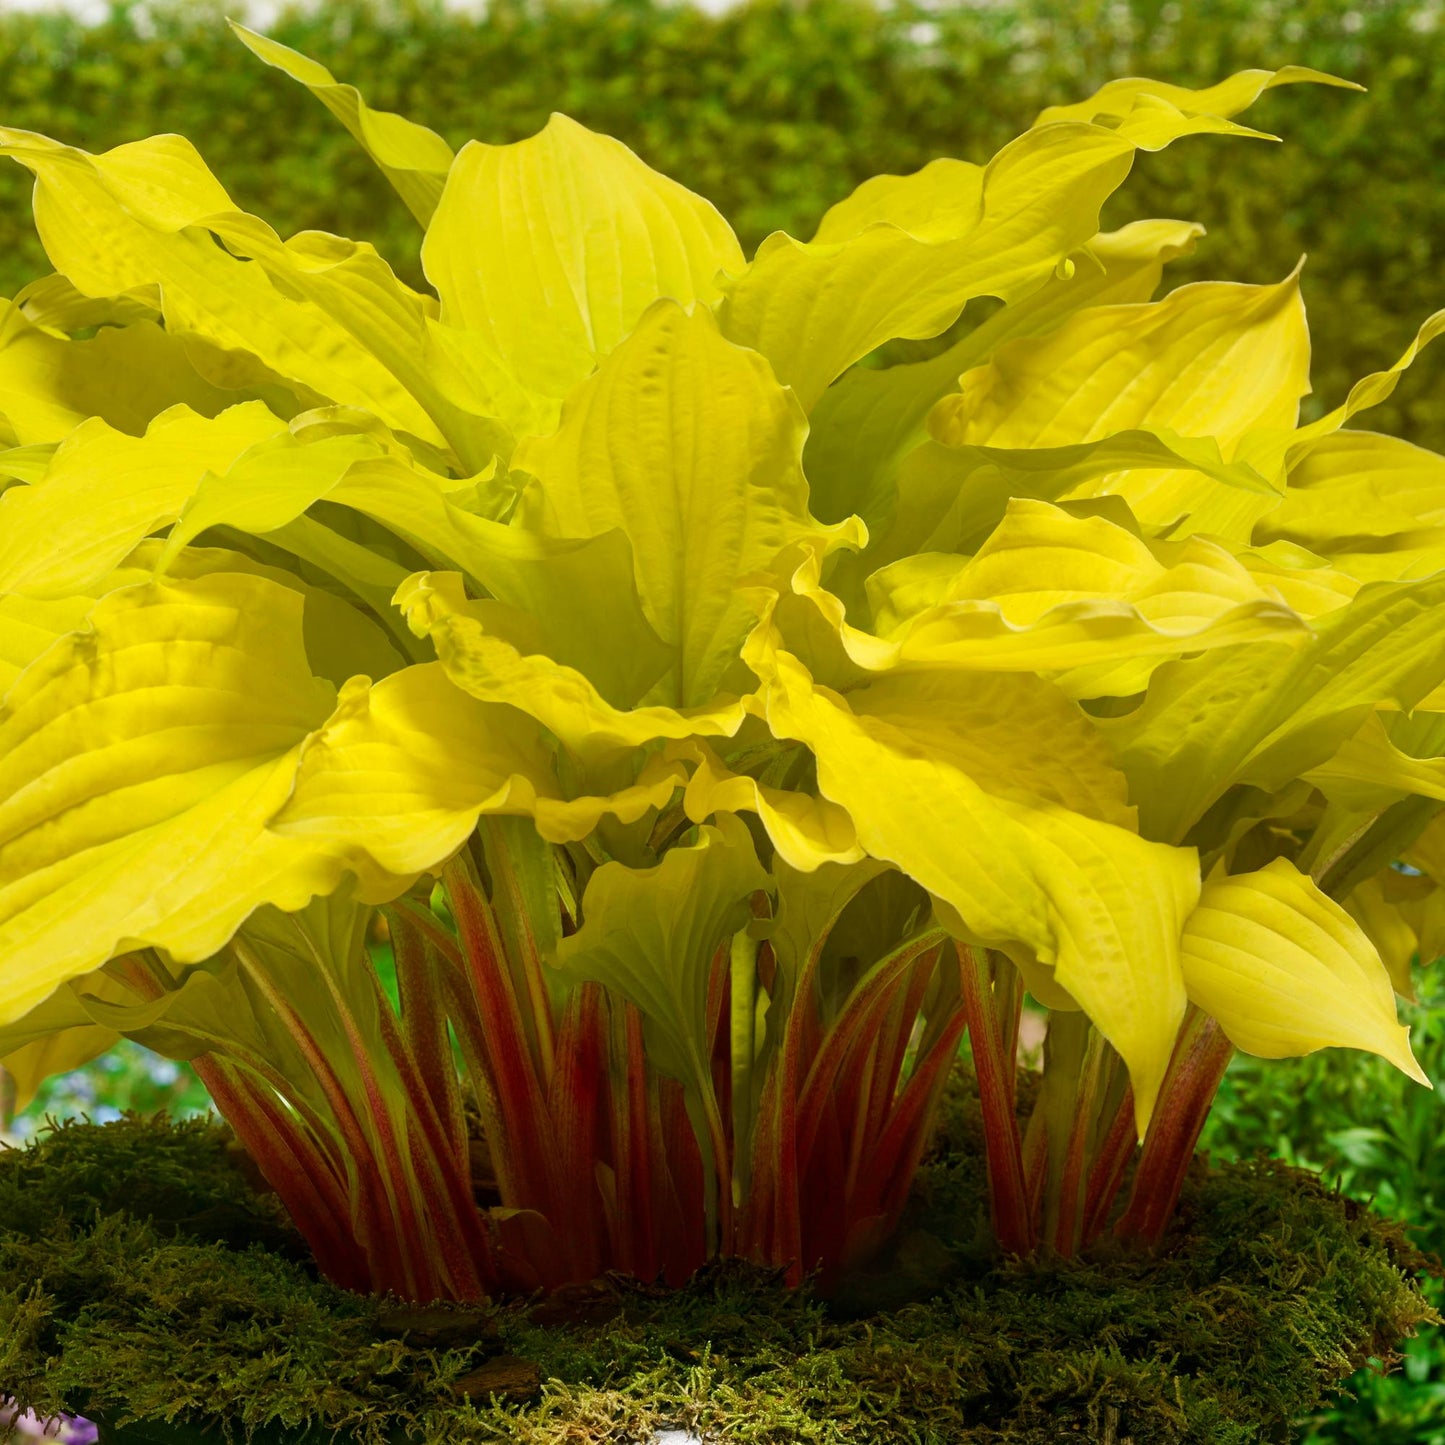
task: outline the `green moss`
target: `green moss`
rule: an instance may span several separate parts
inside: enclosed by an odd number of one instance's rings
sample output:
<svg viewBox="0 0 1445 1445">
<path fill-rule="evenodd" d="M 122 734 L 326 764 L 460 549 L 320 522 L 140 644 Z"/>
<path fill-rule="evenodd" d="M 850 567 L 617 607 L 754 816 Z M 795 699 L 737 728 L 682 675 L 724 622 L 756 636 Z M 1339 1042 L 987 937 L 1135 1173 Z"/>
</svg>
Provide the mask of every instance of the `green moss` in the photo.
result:
<svg viewBox="0 0 1445 1445">
<path fill-rule="evenodd" d="M 271 1201 L 253 1193 L 218 1126 L 141 1121 L 64 1128 L 0 1159 L 0 1381 L 34 1409 L 88 1411 L 111 1423 L 173 1421 L 173 1429 L 123 1433 L 128 1442 L 220 1438 L 219 1419 L 266 1442 L 346 1434 L 367 1445 L 402 1439 L 554 1445 L 647 1440 L 658 1425 L 688 1425 L 718 1440 L 764 1445 L 786 1442 L 966 1442 L 970 1445 L 1052 1445 L 1065 1438 L 1143 1445 L 1231 1445 L 1289 1439 L 1289 1423 L 1370 1357 L 1388 1362 L 1399 1340 L 1431 1316 L 1412 1279 L 1427 1265 L 1399 1231 L 1296 1171 L 1263 1162 L 1194 1172 L 1176 1230 L 1157 1258 L 1103 1251 L 1084 1261 L 998 1262 L 988 1251 L 974 1121 L 961 1086 L 889 1257 L 834 1302 L 782 1289 L 768 1272 L 737 1263 L 717 1264 L 674 1293 L 613 1277 L 573 1312 L 614 1315 L 597 1323 L 546 1323 L 527 1301 L 457 1312 L 450 1335 L 472 1341 L 425 1348 L 387 1323 L 387 1301 L 344 1294 L 317 1279 Z M 455 1386 L 499 1349 L 539 1366 L 541 1395 L 531 1403 L 470 1403 Z"/>
</svg>

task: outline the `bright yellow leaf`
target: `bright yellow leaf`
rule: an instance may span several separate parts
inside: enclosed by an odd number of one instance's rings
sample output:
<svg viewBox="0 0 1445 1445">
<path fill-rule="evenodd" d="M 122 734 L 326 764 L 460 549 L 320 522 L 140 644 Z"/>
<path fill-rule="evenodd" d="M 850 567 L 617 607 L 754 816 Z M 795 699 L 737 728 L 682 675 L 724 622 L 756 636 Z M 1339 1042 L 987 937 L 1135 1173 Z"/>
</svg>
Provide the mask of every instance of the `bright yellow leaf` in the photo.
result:
<svg viewBox="0 0 1445 1445">
<path fill-rule="evenodd" d="M 1445 635 L 1439 625 L 1439 608 L 1445 604 L 1445 575 L 1417 582 L 1368 586 L 1351 602 L 1313 621 L 1314 636 L 1295 647 L 1256 642 L 1167 663 L 1155 673 L 1143 704 L 1124 717 L 1100 721 L 1131 781 L 1146 834 L 1179 841 L 1214 802 L 1238 782 L 1273 791 L 1327 760 L 1371 712 L 1382 706 L 1407 712 L 1445 678 Z"/>
<path fill-rule="evenodd" d="M 815 556 L 794 571 L 791 586 L 814 604 L 854 664 L 866 670 L 956 668 L 986 671 L 1054 672 L 1151 658 L 1141 677 L 1159 660 L 1251 640 L 1299 643 L 1306 637 L 1303 624 L 1221 549 L 1202 541 L 1162 545 L 1163 562 L 1140 539 L 1103 517 L 1075 518 L 1044 503 L 1014 502 L 996 545 L 973 558 L 920 556 L 899 563 L 877 576 L 871 594 L 885 635 L 879 637 L 848 624 L 841 604 L 818 584 L 819 561 Z M 1078 695 L 1089 695 L 1090 676 L 1077 674 Z"/>
<path fill-rule="evenodd" d="M 444 439 L 426 412 L 379 359 L 314 302 L 278 289 L 263 267 L 245 262 L 218 245 L 208 227 L 246 221 L 188 141 L 174 135 L 126 144 L 97 157 L 21 130 L 0 129 L 0 154 L 9 154 L 36 174 L 35 221 L 52 263 L 83 293 L 100 298 L 158 286 L 168 332 L 205 344 L 191 354 L 205 377 L 218 387 L 233 388 L 282 381 L 307 405 L 325 399 L 370 410 L 393 426 L 432 442 Z"/>
<path fill-rule="evenodd" d="M 1367 715 L 1358 731 L 1326 761 L 1302 775 L 1331 799 L 1354 809 L 1382 809 L 1410 794 L 1445 801 L 1445 757 L 1416 758 L 1397 746 L 1389 735 L 1384 714 L 1373 712 Z"/>
<path fill-rule="evenodd" d="M 1182 950 L 1183 975 L 1192 1001 L 1216 1019 L 1238 1049 L 1266 1058 L 1292 1057 L 1330 1046 L 1359 1048 L 1379 1055 L 1428 1088 L 1429 1080 L 1409 1050 L 1409 1029 L 1397 1023 L 1393 988 L 1378 953 L 1350 915 L 1282 857 L 1259 871 L 1210 881 L 1184 927 Z"/>
<path fill-rule="evenodd" d="M 632 821 L 667 802 L 682 780 L 682 768 L 660 765 L 643 771 L 637 780 L 609 796 L 566 798 L 557 779 L 554 763 L 535 722 L 520 711 L 477 701 L 453 684 L 439 662 L 408 668 L 375 684 L 357 677 L 342 689 L 335 711 L 308 740 L 298 765 L 293 792 L 270 822 L 271 833 L 340 859 L 359 880 L 359 898 L 380 902 L 396 895 L 396 878 L 433 869 L 464 843 L 482 813 L 533 816 L 542 835 L 553 841 L 572 841 L 590 834 L 604 813 Z"/>
<path fill-rule="evenodd" d="M 422 249 L 423 266 L 442 299 L 441 322 L 480 335 L 525 387 L 550 396 L 561 397 L 625 338 L 651 303 L 666 296 L 684 306 L 716 299 L 719 270 L 741 271 L 743 256 L 731 229 L 711 204 L 649 168 L 621 142 L 595 133 L 559 114 L 538 134 L 509 146 L 469 142 L 455 160 Z"/>
<path fill-rule="evenodd" d="M 1422 350 L 1445 331 L 1445 308 L 1430 315 L 1420 326 L 1415 337 L 1395 364 L 1384 370 L 1369 374 L 1356 383 L 1343 403 L 1317 420 L 1302 427 L 1291 437 L 1286 459 L 1291 471 L 1318 444 L 1344 427 L 1355 415 L 1388 399 L 1393 393 L 1400 379 Z"/>
<path fill-rule="evenodd" d="M 0 706 L 0 1022 L 20 1017 L 68 978 L 91 971 L 131 941 L 155 944 L 196 959 L 216 949 L 251 909 L 269 896 L 296 905 L 335 883 L 292 854 L 287 869 L 267 877 L 264 825 L 289 794 L 301 742 L 330 712 L 334 691 L 312 675 L 301 647 L 302 596 L 263 578 L 221 574 L 187 583 L 128 587 L 99 601 L 82 631 L 66 635 L 23 673 Z"/>
<path fill-rule="evenodd" d="M 1133 139 L 1107 127 L 1070 123 L 1032 131 L 1005 146 L 975 179 L 975 169 L 956 162 L 932 165 L 912 176 L 871 182 L 832 212 L 820 240 L 804 244 L 779 232 L 764 242 L 744 276 L 730 283 L 720 313 L 725 334 L 766 354 L 782 382 L 793 387 L 807 411 L 846 368 L 892 337 L 932 337 L 951 323 L 968 300 L 985 294 L 1013 302 L 1042 286 L 1057 266 L 1097 233 L 1100 207 L 1127 175 L 1137 148 L 1159 149 L 1178 137 L 1220 127 L 1176 112 L 1158 114 L 1148 133 Z"/>
<path fill-rule="evenodd" d="M 1050 447 L 1098 440 L 1115 433 L 1141 428 L 1214 439 L 1229 461 L 1250 432 L 1285 433 L 1296 424 L 1300 399 L 1308 393 L 1309 344 L 1296 273 L 1274 287 L 1205 282 L 1180 288 L 1156 304 L 1091 308 L 1078 314 L 1045 337 L 1019 340 L 1002 347 L 989 363 L 962 378 L 960 395 L 942 402 L 930 421 L 934 438 L 951 446 Z M 1190 528 L 1248 541 L 1253 523 L 1272 508 L 1276 499 L 1264 491 L 1252 496 L 1203 484 L 1197 472 L 1141 469 L 1105 476 L 1072 490 L 1073 497 L 1120 493 L 1146 528 L 1163 529 L 1189 516 Z"/>
<path fill-rule="evenodd" d="M 1411 970 L 1419 948 L 1419 938 L 1399 905 L 1400 900 L 1387 893 L 1388 877 L 1377 876 L 1360 883 L 1344 900 L 1343 905 L 1379 953 L 1396 994 L 1410 1001 L 1416 1000 Z M 1430 890 L 1436 887 L 1431 880 L 1402 880 L 1408 882 L 1424 881 Z M 1388 873 L 1395 878 L 1402 878 L 1391 869 Z"/>
<path fill-rule="evenodd" d="M 1279 505 L 1261 520 L 1254 534 L 1257 542 L 1286 539 L 1325 554 L 1358 550 L 1362 540 L 1440 527 L 1445 521 L 1445 458 L 1401 439 L 1368 432 L 1342 430 L 1318 440 L 1290 471 L 1284 495 Z"/>
<path fill-rule="evenodd" d="M 559 537 L 588 537 L 620 529 L 631 543 L 637 589 L 649 622 L 672 656 L 672 667 L 654 694 L 684 708 L 703 705 L 714 695 L 754 617 L 736 589 L 742 579 L 771 566 L 780 552 L 801 539 L 824 534 L 808 513 L 808 488 L 800 465 L 807 424 L 794 399 L 777 384 L 764 358 L 722 339 L 710 314 L 663 302 L 649 310 L 634 332 L 568 400 L 558 433 L 520 446 L 513 465 L 537 479 L 520 500 L 517 519 L 528 529 Z"/>
<path fill-rule="evenodd" d="M 92 339 L 79 341 L 54 336 L 29 323 L 17 308 L 7 307 L 0 325 L 0 430 L 8 423 L 10 439 L 19 446 L 61 441 L 79 424 L 95 416 L 121 431 L 140 436 L 155 417 L 178 403 L 206 416 L 214 416 L 237 400 L 236 395 L 211 386 L 195 371 L 182 342 L 148 321 L 101 329 Z"/>
<path fill-rule="evenodd" d="M 1076 267 L 1068 278 L 1053 273 L 1039 290 L 1003 308 L 932 360 L 879 369 L 856 366 L 825 392 L 812 411 L 805 461 L 815 514 L 827 521 L 841 521 L 854 512 L 873 530 L 890 518 L 897 503 L 896 468 L 906 454 L 926 440 L 925 421 L 935 402 L 957 387 L 959 375 L 983 362 L 1000 345 L 1014 337 L 1047 334 L 1071 314 L 1088 306 L 1147 301 L 1159 284 L 1165 262 L 1190 252 L 1203 227 L 1179 221 L 1138 221 L 1115 232 L 1097 235 L 1081 249 Z"/>
<path fill-rule="evenodd" d="M 1130 1066 L 1141 1131 L 1151 1114 L 1185 1004 L 1177 951 L 1179 930 L 1198 893 L 1195 853 L 1147 842 L 1126 828 L 1096 820 L 1041 798 L 1030 801 L 990 792 L 1014 765 L 1045 761 L 1047 742 L 1020 737 L 1004 752 L 1006 724 L 971 750 L 968 714 L 935 708 L 926 684 L 908 705 L 906 677 L 872 716 L 864 695 L 846 698 L 816 686 L 805 668 L 762 629 L 750 643 L 749 662 L 764 679 L 764 712 L 775 734 L 805 742 L 817 759 L 819 792 L 848 811 L 867 854 L 895 864 L 951 909 L 957 926 L 973 941 L 1007 949 L 1027 949 L 1081 1005 Z M 965 759 L 983 775 L 978 780 L 959 764 Z M 950 700 L 961 705 L 967 693 L 960 688 Z"/>
<path fill-rule="evenodd" d="M 422 225 L 426 226 L 442 194 L 443 185 L 453 157 L 450 147 L 437 133 L 393 113 L 371 109 L 353 86 L 338 83 L 327 68 L 294 50 L 232 21 L 230 26 L 239 39 L 261 59 L 307 87 L 363 146 Z"/>
<path fill-rule="evenodd" d="M 1045 108 L 1035 122 L 1036 126 L 1067 121 L 1093 121 L 1105 116 L 1127 117 L 1141 101 L 1163 99 L 1187 115 L 1210 115 L 1227 118 L 1251 106 L 1262 92 L 1278 86 L 1306 82 L 1363 91 L 1364 86 L 1301 66 L 1289 65 L 1273 71 L 1258 69 L 1241 71 L 1212 86 L 1195 89 L 1143 78 L 1125 78 L 1108 82 L 1085 101 Z"/>
<path fill-rule="evenodd" d="M 780 858 L 791 868 L 808 873 L 827 863 L 852 864 L 864 858 L 851 819 L 840 806 L 806 793 L 767 786 L 749 776 L 732 772 L 708 745 L 696 739 L 673 747 L 667 755 L 683 758 L 696 764 L 685 790 L 684 805 L 689 820 L 701 824 L 717 813 L 753 812 L 760 816 Z"/>
<path fill-rule="evenodd" d="M 676 709 L 660 705 L 627 708 L 611 705 L 587 676 L 539 651 L 529 650 L 495 631 L 497 624 L 516 621 L 493 604 L 466 599 L 456 574 L 418 574 L 409 579 L 396 599 L 415 633 L 431 638 L 446 673 L 460 690 L 483 702 L 511 705 L 546 726 L 580 759 L 599 762 L 610 754 L 633 750 L 653 740 L 732 735 L 741 725 L 745 713 L 741 700 L 723 695 L 696 709 Z M 526 633 L 513 633 L 525 645 Z"/>
<path fill-rule="evenodd" d="M 113 569 L 144 537 L 174 522 L 206 472 L 224 472 L 253 445 L 286 434 L 286 425 L 257 401 L 233 407 L 212 420 L 179 405 L 156 418 L 141 437 L 128 436 L 95 417 L 78 427 L 57 450 L 41 483 L 10 489 L 0 496 L 0 592 L 22 592 L 35 597 L 61 598 L 95 583 Z M 56 538 L 64 536 L 65 545 L 57 549 Z"/>
</svg>

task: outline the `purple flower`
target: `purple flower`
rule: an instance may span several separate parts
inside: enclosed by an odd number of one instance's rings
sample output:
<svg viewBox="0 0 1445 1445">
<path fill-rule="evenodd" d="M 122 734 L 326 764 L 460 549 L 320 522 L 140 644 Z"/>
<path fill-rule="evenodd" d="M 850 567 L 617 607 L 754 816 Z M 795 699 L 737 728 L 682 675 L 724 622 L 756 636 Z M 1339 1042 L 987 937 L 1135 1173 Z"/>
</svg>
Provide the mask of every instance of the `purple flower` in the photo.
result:
<svg viewBox="0 0 1445 1445">
<path fill-rule="evenodd" d="M 96 1445 L 99 1431 L 94 1423 L 81 1417 L 63 1415 L 43 1421 L 31 1412 L 20 1413 L 0 1399 L 0 1437 L 11 1437 L 17 1445 L 79 1445 Z"/>
</svg>

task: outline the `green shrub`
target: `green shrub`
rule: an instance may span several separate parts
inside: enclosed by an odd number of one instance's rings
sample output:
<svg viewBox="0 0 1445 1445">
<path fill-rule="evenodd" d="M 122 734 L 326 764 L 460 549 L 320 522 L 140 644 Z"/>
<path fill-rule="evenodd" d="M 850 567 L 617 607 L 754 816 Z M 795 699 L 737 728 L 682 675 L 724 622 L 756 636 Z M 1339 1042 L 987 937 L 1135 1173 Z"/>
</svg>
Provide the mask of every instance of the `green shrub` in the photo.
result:
<svg viewBox="0 0 1445 1445">
<path fill-rule="evenodd" d="M 475 135 L 506 142 L 536 131 L 554 108 L 627 142 L 656 168 L 685 178 L 729 215 L 748 249 L 774 228 L 799 230 L 870 174 L 913 169 L 939 154 L 984 159 L 1048 104 L 1131 72 L 1197 85 L 1244 67 L 1300 63 L 1359 79 L 1368 96 L 1298 88 L 1266 97 L 1255 123 L 1291 136 L 1289 147 L 1244 147 L 1225 172 L 1202 140 L 1147 159 L 1110 224 L 1157 213 L 1202 220 L 1212 231 L 1191 265 L 1251 281 L 1277 280 L 1310 247 L 1304 288 L 1314 316 L 1316 401 L 1334 406 L 1354 378 L 1394 359 L 1421 317 L 1441 305 L 1440 260 L 1445 247 L 1445 33 L 1423 28 L 1415 0 L 1375 0 L 1352 11 L 1333 0 L 1126 0 L 1027 0 L 929 11 L 908 0 L 883 13 L 857 0 L 755 1 L 716 17 L 643 0 L 607 5 L 497 1 L 486 24 L 417 0 L 394 7 L 342 0 L 313 15 L 291 14 L 270 29 L 277 39 L 322 59 L 376 104 L 428 124 L 454 143 Z M 2 121 L 95 149 L 165 130 L 191 135 L 243 208 L 267 214 L 283 234 L 310 227 L 370 240 L 414 283 L 416 227 L 342 129 L 318 125 L 311 98 L 277 74 L 257 76 L 236 57 L 215 0 L 192 0 L 169 11 L 117 3 L 108 22 L 90 29 L 53 16 L 0 16 Z M 1445 442 L 1445 412 L 1435 360 L 1420 368 L 1371 424 L 1438 448 Z M 0 170 L 0 293 L 48 269 L 25 219 L 27 178 Z"/>
</svg>

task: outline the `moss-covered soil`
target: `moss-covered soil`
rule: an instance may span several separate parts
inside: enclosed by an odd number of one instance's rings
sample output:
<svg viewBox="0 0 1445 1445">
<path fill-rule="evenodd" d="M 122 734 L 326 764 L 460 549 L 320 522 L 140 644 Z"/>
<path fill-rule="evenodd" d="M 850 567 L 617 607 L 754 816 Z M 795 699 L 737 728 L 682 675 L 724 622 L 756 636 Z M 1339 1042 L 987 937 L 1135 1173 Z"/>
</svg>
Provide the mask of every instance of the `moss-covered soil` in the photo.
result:
<svg viewBox="0 0 1445 1445">
<path fill-rule="evenodd" d="M 649 1441 L 657 1426 L 688 1426 L 711 1440 L 766 1445 L 807 1442 L 1051 1445 L 1070 1440 L 1140 1445 L 1230 1445 L 1290 1439 L 1289 1424 L 1370 1357 L 1388 1362 L 1399 1339 L 1431 1317 L 1412 1279 L 1428 1265 L 1401 1232 L 1303 1174 L 1265 1163 L 1211 1171 L 1197 1166 L 1168 1246 L 1152 1259 L 1098 1253 L 1085 1261 L 1002 1262 L 990 1256 L 973 1122 L 960 1089 L 889 1258 L 831 1302 L 781 1289 L 767 1272 L 734 1263 L 710 1267 L 679 1292 L 612 1277 L 548 1302 L 420 1311 L 339 1292 L 318 1279 L 272 1198 L 254 1191 L 220 1127 L 141 1120 L 63 1127 L 26 1149 L 0 1153 L 0 1390 L 47 1414 L 66 1409 L 100 1417 L 123 1445 L 222 1437 L 223 1427 L 277 1445 L 302 1431 L 319 1445 L 340 1432 L 368 1445 L 394 1440 L 572 1445 Z"/>
</svg>

